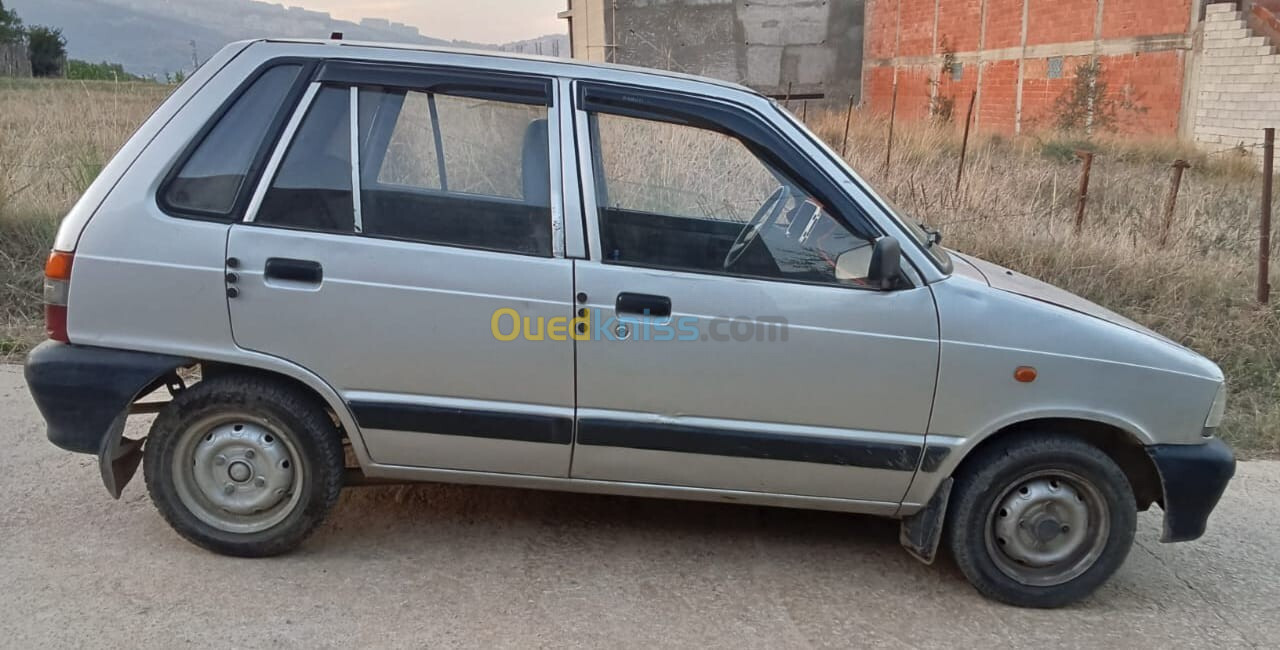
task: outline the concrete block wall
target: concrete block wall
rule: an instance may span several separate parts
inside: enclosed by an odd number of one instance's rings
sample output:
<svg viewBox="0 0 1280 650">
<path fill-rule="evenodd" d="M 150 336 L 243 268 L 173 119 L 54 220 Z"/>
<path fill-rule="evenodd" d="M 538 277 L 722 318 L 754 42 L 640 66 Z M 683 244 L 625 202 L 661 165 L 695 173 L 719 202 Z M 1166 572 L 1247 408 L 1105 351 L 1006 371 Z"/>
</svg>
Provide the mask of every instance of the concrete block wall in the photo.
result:
<svg viewBox="0 0 1280 650">
<path fill-rule="evenodd" d="M 1259 156 L 1258 146 L 1262 141 L 1262 130 L 1267 127 L 1280 128 L 1280 55 L 1269 37 L 1255 34 L 1233 2 L 1209 4 L 1206 8 L 1202 51 L 1197 89 L 1193 133 L 1195 141 L 1208 149 L 1219 150 L 1243 146 Z"/>
<path fill-rule="evenodd" d="M 1118 112 L 1117 127 L 1122 132 L 1151 135 L 1176 135 L 1180 128 L 1185 74 L 1192 51 L 1193 3 L 1199 0 L 867 0 L 866 51 L 863 75 L 864 107 L 887 114 L 897 83 L 897 116 L 908 119 L 926 117 L 939 98 L 954 102 L 956 128 L 962 128 L 964 111 L 976 87 L 975 127 L 987 131 L 1016 133 L 1054 126 L 1058 100 L 1074 86 L 1077 66 L 1097 59 L 1110 96 L 1129 107 Z M 948 59 L 960 68 L 957 78 L 941 69 Z"/>
<path fill-rule="evenodd" d="M 569 20 L 574 57 L 665 69 L 718 78 L 744 84 L 768 95 L 820 95 L 841 106 L 859 94 L 863 52 L 864 0 L 570 0 L 567 10 L 559 15 Z"/>
</svg>

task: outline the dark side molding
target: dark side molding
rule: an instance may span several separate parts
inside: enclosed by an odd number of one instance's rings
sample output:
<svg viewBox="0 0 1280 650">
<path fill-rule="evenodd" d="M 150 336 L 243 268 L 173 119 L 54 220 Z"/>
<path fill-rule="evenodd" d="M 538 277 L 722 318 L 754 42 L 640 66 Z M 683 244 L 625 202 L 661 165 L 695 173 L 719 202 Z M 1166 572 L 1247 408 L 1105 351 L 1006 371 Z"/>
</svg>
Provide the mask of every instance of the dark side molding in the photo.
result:
<svg viewBox="0 0 1280 650">
<path fill-rule="evenodd" d="M 577 423 L 576 444 L 709 455 L 791 461 L 909 472 L 916 470 L 923 453 L 922 446 L 912 444 L 683 425 L 664 423 L 596 418 L 582 418 Z M 568 417 L 376 401 L 352 400 L 349 405 L 360 427 L 365 428 L 565 445 L 575 442 L 573 420 Z"/>
<path fill-rule="evenodd" d="M 923 450 L 919 445 L 715 428 L 659 423 L 585 418 L 578 423 L 578 444 L 749 458 L 792 461 L 915 472 Z"/>
<path fill-rule="evenodd" d="M 1163 490 L 1164 529 L 1161 541 L 1166 543 L 1196 540 L 1204 534 L 1208 518 L 1235 472 L 1236 462 L 1232 450 L 1218 438 L 1205 443 L 1193 445 L 1153 445 L 1146 448 L 1159 473 Z"/>
<path fill-rule="evenodd" d="M 569 445 L 572 441 L 573 427 L 572 418 L 547 415 L 527 414 L 388 402 L 358 401 L 348 403 L 360 427 L 364 428 L 476 437 L 517 441 Z"/>
<path fill-rule="evenodd" d="M 167 355 L 67 344 L 48 340 L 29 353 L 25 366 L 25 377 L 31 394 L 47 424 L 47 436 L 53 444 L 68 451 L 98 455 L 105 487 L 117 498 L 134 473 L 141 456 L 141 443 L 121 440 L 129 406 L 143 391 L 177 368 L 194 363 L 189 359 Z"/>
</svg>

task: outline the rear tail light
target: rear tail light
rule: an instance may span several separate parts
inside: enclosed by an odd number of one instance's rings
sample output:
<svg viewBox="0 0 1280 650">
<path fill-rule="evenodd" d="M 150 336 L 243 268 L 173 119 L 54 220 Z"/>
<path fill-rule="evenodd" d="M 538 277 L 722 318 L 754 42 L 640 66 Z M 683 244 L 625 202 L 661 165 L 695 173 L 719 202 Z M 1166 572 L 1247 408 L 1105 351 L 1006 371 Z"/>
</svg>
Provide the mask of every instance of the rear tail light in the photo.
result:
<svg viewBox="0 0 1280 650">
<path fill-rule="evenodd" d="M 69 343 L 67 331 L 67 303 L 73 258 L 73 253 L 54 250 L 50 255 L 45 265 L 44 297 L 45 309 L 46 333 L 50 339 Z"/>
</svg>

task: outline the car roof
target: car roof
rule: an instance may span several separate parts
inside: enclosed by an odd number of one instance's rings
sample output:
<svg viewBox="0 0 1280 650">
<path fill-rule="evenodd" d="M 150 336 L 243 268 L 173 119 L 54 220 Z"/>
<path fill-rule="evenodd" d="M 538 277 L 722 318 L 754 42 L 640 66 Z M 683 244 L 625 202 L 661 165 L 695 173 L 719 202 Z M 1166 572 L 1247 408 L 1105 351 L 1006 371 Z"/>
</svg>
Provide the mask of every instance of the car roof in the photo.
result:
<svg viewBox="0 0 1280 650">
<path fill-rule="evenodd" d="M 361 48 L 386 51 L 408 51 L 490 58 L 496 60 L 521 61 L 546 66 L 546 73 L 561 76 L 591 79 L 614 80 L 612 73 L 622 73 L 650 78 L 649 85 L 660 85 L 663 78 L 703 84 L 761 97 L 765 97 L 753 89 L 736 83 L 695 75 L 650 68 L 610 63 L 592 62 L 539 55 L 522 54 L 502 51 L 399 43 L 344 40 L 269 38 L 260 41 L 268 43 L 301 44 L 335 46 L 347 48 Z"/>
</svg>

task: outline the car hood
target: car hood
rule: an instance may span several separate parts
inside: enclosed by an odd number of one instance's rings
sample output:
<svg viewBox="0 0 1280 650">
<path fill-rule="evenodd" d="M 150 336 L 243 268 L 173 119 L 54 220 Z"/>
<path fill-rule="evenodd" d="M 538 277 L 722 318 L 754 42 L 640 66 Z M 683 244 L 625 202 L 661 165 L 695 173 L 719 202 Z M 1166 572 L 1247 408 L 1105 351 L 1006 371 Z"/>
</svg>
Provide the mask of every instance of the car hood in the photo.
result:
<svg viewBox="0 0 1280 650">
<path fill-rule="evenodd" d="M 982 281 L 995 289 L 1027 297 L 1093 317 L 1147 335 L 1183 349 L 1187 348 L 1127 318 L 1067 291 L 993 263 L 971 256 L 948 250 L 953 258 L 960 261 L 955 270 L 962 274 Z"/>
</svg>

